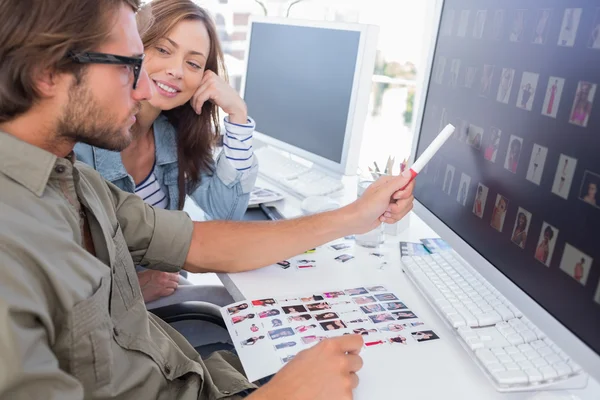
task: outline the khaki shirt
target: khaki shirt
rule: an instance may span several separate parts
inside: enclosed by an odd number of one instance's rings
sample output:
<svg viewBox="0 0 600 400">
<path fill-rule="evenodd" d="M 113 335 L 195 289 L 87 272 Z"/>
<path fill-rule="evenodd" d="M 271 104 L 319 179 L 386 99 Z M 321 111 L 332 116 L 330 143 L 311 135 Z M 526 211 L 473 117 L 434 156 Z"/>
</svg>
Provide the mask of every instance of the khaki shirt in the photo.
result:
<svg viewBox="0 0 600 400">
<path fill-rule="evenodd" d="M 196 400 L 201 399 L 238 399 L 237 393 L 255 387 L 243 376 L 238 358 L 229 352 L 217 353 L 203 361 L 191 345 L 175 330 L 146 311 L 133 263 L 155 269 L 174 272 L 181 270 L 190 245 L 193 225 L 186 213 L 155 209 L 145 204 L 138 196 L 124 192 L 104 180 L 91 168 L 54 155 L 0 132 L 0 399 L 142 399 Z M 82 246 L 82 228 L 86 215 L 96 255 L 95 257 Z"/>
</svg>

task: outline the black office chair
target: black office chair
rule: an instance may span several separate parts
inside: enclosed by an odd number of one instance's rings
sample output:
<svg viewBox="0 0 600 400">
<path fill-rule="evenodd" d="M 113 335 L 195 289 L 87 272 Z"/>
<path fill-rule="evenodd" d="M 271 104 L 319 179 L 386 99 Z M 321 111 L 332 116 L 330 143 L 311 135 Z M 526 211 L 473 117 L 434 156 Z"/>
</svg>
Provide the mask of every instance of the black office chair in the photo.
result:
<svg viewBox="0 0 600 400">
<path fill-rule="evenodd" d="M 191 320 L 203 321 L 211 323 L 221 327 L 227 329 L 220 312 L 220 308 L 216 305 L 207 302 L 197 301 L 188 301 L 171 305 L 148 310 L 149 311 L 169 324 L 180 321 Z"/>
</svg>

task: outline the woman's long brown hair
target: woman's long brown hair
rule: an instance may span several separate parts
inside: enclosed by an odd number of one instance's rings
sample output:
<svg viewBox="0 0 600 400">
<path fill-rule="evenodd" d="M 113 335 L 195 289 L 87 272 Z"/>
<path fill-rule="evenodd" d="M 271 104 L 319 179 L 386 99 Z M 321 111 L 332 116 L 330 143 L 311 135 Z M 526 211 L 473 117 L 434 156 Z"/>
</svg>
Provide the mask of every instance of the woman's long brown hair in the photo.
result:
<svg viewBox="0 0 600 400">
<path fill-rule="evenodd" d="M 213 149 L 220 134 L 218 108 L 213 102 L 208 101 L 203 104 L 201 115 L 197 115 L 189 102 L 163 113 L 176 130 L 179 175 L 178 179 L 179 193 L 179 201 L 178 208 L 182 210 L 188 189 L 196 187 L 200 184 L 202 172 L 212 173 L 213 163 Z M 137 18 L 138 26 L 145 50 L 153 47 L 162 38 L 166 37 L 173 28 L 180 22 L 186 20 L 193 20 L 203 22 L 208 32 L 210 40 L 210 49 L 205 68 L 226 79 L 223 54 L 213 20 L 205 10 L 190 0 L 154 0 L 142 7 Z"/>
</svg>

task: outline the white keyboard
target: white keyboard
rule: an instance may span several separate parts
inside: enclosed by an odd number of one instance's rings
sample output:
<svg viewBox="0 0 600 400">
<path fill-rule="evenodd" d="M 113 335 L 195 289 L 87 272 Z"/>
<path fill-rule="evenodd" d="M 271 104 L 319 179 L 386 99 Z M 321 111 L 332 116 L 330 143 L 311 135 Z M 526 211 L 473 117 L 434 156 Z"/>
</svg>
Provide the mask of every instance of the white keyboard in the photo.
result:
<svg viewBox="0 0 600 400">
<path fill-rule="evenodd" d="M 255 154 L 259 161 L 259 165 L 260 173 L 267 174 L 271 179 L 278 180 L 284 180 L 296 178 L 301 174 L 307 172 L 310 168 L 297 162 L 277 151 L 268 147 L 262 147 L 255 150 Z"/>
<path fill-rule="evenodd" d="M 263 176 L 280 185 L 287 190 L 303 197 L 326 195 L 333 193 L 342 189 L 343 187 L 341 180 L 330 176 L 319 170 L 305 166 L 289 158 L 277 151 L 267 147 L 256 149 L 255 153 L 259 161 L 259 173 Z"/>
<path fill-rule="evenodd" d="M 434 308 L 453 329 L 461 343 L 490 379 L 496 390 L 504 392 L 538 390 L 545 388 L 575 389 L 585 387 L 587 383 L 587 376 L 577 364 L 573 361 L 537 327 L 523 316 L 521 312 L 471 267 L 463 263 L 452 250 L 426 256 L 402 257 L 404 269 L 408 276 L 421 291 Z"/>
</svg>

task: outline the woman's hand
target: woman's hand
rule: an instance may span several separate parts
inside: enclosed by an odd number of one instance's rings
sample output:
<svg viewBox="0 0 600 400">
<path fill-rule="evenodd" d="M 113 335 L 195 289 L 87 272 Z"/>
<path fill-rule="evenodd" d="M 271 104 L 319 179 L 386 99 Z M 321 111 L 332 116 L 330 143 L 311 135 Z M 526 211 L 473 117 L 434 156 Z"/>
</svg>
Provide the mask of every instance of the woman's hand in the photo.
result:
<svg viewBox="0 0 600 400">
<path fill-rule="evenodd" d="M 146 270 L 137 273 L 143 297 L 145 302 L 149 302 L 171 295 L 177 289 L 179 280 L 179 274 L 152 270 Z"/>
<path fill-rule="evenodd" d="M 242 124 L 247 124 L 247 108 L 245 102 L 231 86 L 220 77 L 212 71 L 207 70 L 204 75 L 199 88 L 195 92 L 190 101 L 193 108 L 197 114 L 201 114 L 203 105 L 206 101 L 210 101 L 220 107 L 223 111 L 229 115 L 229 121 L 233 123 Z"/>
</svg>

